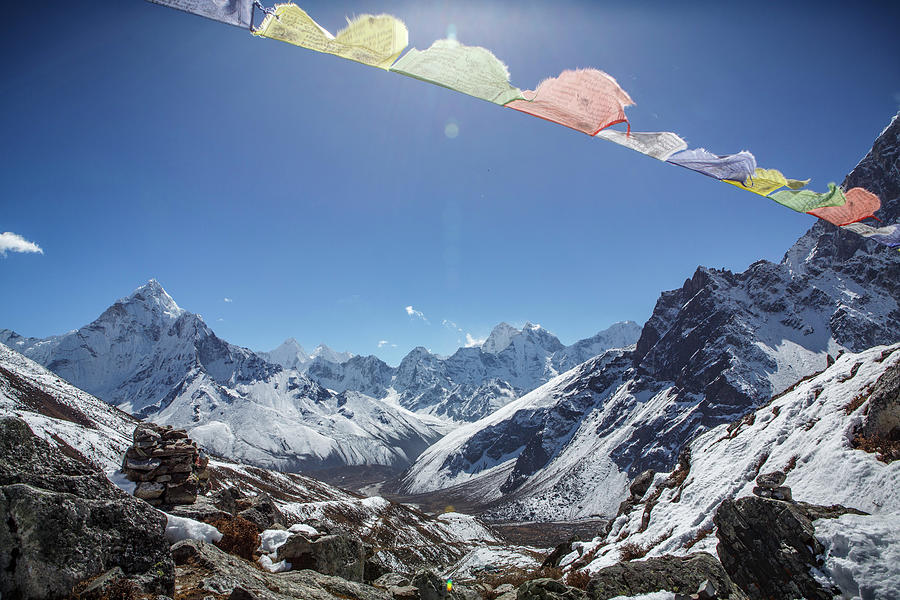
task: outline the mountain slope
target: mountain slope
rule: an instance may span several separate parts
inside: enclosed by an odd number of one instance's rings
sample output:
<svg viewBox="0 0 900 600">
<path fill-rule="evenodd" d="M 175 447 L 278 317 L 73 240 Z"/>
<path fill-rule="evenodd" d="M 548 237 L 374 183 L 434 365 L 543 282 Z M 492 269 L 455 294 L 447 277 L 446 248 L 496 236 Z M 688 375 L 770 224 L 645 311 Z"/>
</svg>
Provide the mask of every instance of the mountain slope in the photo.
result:
<svg viewBox="0 0 900 600">
<path fill-rule="evenodd" d="M 884 247 L 820 222 L 798 241 L 779 265 L 760 260 L 741 274 L 702 267 L 680 289 L 662 293 L 633 351 L 593 360 L 508 405 L 503 410 L 457 432 L 424 453 L 403 478 L 403 489 L 418 492 L 434 490 L 453 482 L 464 482 L 473 497 L 491 496 L 501 502 L 493 515 L 512 519 L 570 518 L 613 514 L 625 494 L 626 481 L 645 469 L 670 470 L 682 446 L 695 435 L 745 414 L 801 378 L 825 367 L 829 355 L 900 341 L 900 256 Z M 881 218 L 894 221 L 900 208 L 900 120 L 895 118 L 844 184 L 861 185 L 883 193 Z"/>
<path fill-rule="evenodd" d="M 155 411 L 160 400 L 192 370 L 201 370 L 220 386 L 262 379 L 279 371 L 280 367 L 267 363 L 248 350 L 229 344 L 217 337 L 197 315 L 181 309 L 156 280 L 151 280 L 127 297 L 117 301 L 89 325 L 63 335 L 43 340 L 24 338 L 8 330 L 0 330 L 0 341 L 38 362 L 79 388 L 133 414 L 149 414 Z"/>
<path fill-rule="evenodd" d="M 192 435 L 218 453 L 261 466 L 293 470 L 349 464 L 408 465 L 419 452 L 440 436 L 431 425 L 407 411 L 357 393 L 336 394 L 321 387 L 303 375 L 269 363 L 247 349 L 231 345 L 217 337 L 198 316 L 180 308 L 154 279 L 114 304 L 95 321 L 78 330 L 46 340 L 27 339 L 7 330 L 0 331 L 0 341 L 41 363 L 65 379 L 125 411 L 161 423 L 189 429 Z"/>
<path fill-rule="evenodd" d="M 408 572 L 433 564 L 449 564 L 465 555 L 475 539 L 480 544 L 497 545 L 499 541 L 473 518 L 454 514 L 434 518 L 403 505 L 393 503 L 379 497 L 365 498 L 302 475 L 275 472 L 224 460 L 212 459 L 209 464 L 212 491 L 228 488 L 236 489 L 245 497 L 265 493 L 271 495 L 288 519 L 287 525 L 297 522 L 305 522 L 336 532 L 353 523 L 355 533 L 377 548 L 379 558 L 396 569 Z M 95 465 L 112 480 L 125 487 L 133 484 L 124 480 L 119 471 L 123 455 L 132 442 L 132 434 L 138 423 L 136 419 L 65 382 L 58 376 L 0 343 L 0 416 L 13 415 L 25 421 L 33 432 L 63 454 Z"/>
<path fill-rule="evenodd" d="M 322 385 L 335 391 L 355 390 L 377 398 L 391 397 L 400 405 L 410 410 L 459 421 L 474 421 L 491 413 L 563 372 L 611 348 L 627 347 L 637 342 L 641 327 L 634 322 L 622 322 L 570 346 L 565 346 L 552 334 L 538 325 L 527 323 L 521 330 L 504 323 L 497 325 L 482 346 L 461 348 L 449 357 L 442 358 L 421 347 L 414 348 L 395 369 L 374 357 L 355 357 L 342 363 L 314 362 L 307 369 L 307 375 Z"/>
<path fill-rule="evenodd" d="M 713 514 L 721 501 L 750 495 L 758 473 L 783 471 L 794 500 L 825 505 L 839 504 L 877 515 L 900 514 L 900 497 L 895 493 L 900 485 L 900 461 L 881 462 L 876 455 L 853 447 L 858 435 L 889 437 L 891 431 L 878 431 L 878 417 L 898 409 L 900 385 L 900 345 L 876 347 L 858 354 L 844 354 L 835 364 L 737 422 L 712 429 L 691 442 L 689 457 L 677 471 L 656 474 L 643 499 L 616 519 L 607 535 L 579 548 L 582 555 L 597 550 L 588 568 L 593 571 L 618 561 L 622 545 L 637 544 L 648 549 L 648 556 L 681 555 L 698 551 L 715 552 Z"/>
</svg>

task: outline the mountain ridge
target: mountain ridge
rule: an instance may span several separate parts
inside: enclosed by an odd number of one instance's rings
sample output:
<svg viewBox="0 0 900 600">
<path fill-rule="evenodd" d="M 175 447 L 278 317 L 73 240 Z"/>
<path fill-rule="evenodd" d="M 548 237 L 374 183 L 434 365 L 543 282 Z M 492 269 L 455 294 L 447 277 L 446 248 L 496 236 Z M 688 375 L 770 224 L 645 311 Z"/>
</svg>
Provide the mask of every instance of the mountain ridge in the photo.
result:
<svg viewBox="0 0 900 600">
<path fill-rule="evenodd" d="M 471 496 L 495 501 L 494 517 L 514 520 L 576 518 L 614 514 L 629 479 L 646 469 L 669 471 L 686 441 L 710 428 L 734 420 L 811 373 L 821 370 L 835 354 L 900 341 L 900 261 L 894 251 L 819 221 L 786 252 L 783 263 L 758 261 L 739 274 L 700 266 L 681 288 L 662 293 L 633 350 L 597 357 L 509 404 L 501 411 L 448 436 L 422 454 L 404 476 L 400 488 L 407 493 L 422 493 L 454 485 L 468 486 Z M 895 117 L 844 184 L 860 185 L 883 193 L 881 219 L 895 219 L 900 206 L 900 121 Z"/>
</svg>

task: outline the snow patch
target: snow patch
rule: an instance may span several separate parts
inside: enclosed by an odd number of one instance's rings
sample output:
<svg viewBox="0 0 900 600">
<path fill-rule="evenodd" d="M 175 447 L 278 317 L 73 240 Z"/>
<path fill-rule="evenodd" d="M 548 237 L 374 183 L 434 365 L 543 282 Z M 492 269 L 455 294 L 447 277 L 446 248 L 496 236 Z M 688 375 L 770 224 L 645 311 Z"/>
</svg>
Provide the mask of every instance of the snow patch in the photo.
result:
<svg viewBox="0 0 900 600">
<path fill-rule="evenodd" d="M 258 559 L 258 563 L 266 570 L 273 573 L 285 572 L 291 570 L 291 563 L 284 560 L 274 563 L 268 555 L 263 555 Z"/>
<path fill-rule="evenodd" d="M 212 543 L 220 541 L 223 536 L 219 530 L 211 525 L 188 518 L 175 516 L 164 512 L 167 519 L 167 524 L 165 532 L 165 537 L 172 544 L 187 539 L 192 539 Z"/>
<path fill-rule="evenodd" d="M 821 519 L 814 522 L 815 536 L 826 549 L 820 557 L 825 561 L 820 574 L 816 578 L 827 587 L 833 582 L 840 588 L 842 600 L 863 600 L 896 597 L 900 586 L 900 513 L 880 515 L 858 515 L 848 514 L 836 519 Z"/>
</svg>

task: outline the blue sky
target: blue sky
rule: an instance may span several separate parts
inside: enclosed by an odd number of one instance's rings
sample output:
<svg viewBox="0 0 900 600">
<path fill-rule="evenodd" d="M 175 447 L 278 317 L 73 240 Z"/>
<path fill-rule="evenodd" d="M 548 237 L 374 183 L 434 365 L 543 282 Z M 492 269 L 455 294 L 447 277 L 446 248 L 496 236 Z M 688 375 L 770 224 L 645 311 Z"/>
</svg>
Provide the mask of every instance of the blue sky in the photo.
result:
<svg viewBox="0 0 900 600">
<path fill-rule="evenodd" d="M 226 340 L 256 349 L 270 349 L 291 335 L 310 349 L 321 341 L 336 349 L 377 355 L 393 364 L 417 344 L 448 354 L 471 336 L 482 339 L 499 321 L 541 323 L 569 344 L 623 319 L 646 321 L 660 291 L 680 286 L 699 264 L 741 271 L 757 259 L 776 260 L 815 220 L 735 188 L 535 118 L 407 78 L 281 43 L 139 0 L 53 1 L 5 6 L 0 75 L 0 232 L 10 231 L 41 246 L 44 254 L 8 252 L 0 261 L 0 325 L 34 337 L 55 334 L 87 324 L 115 300 L 155 276 L 182 307 L 198 313 Z M 750 149 L 761 164 L 824 189 L 855 165 L 900 106 L 900 40 L 894 31 L 900 12 L 897 3 L 563 2 L 307 2 L 300 5 L 333 32 L 352 14 L 390 12 L 408 23 L 411 45 L 423 49 L 454 25 L 460 42 L 489 48 L 510 67 L 513 84 L 525 90 L 569 67 L 598 67 L 613 75 L 637 103 L 627 114 L 637 131 L 670 130 L 719 154 Z M 448 123 L 457 124 L 458 137 L 444 135 Z"/>
</svg>

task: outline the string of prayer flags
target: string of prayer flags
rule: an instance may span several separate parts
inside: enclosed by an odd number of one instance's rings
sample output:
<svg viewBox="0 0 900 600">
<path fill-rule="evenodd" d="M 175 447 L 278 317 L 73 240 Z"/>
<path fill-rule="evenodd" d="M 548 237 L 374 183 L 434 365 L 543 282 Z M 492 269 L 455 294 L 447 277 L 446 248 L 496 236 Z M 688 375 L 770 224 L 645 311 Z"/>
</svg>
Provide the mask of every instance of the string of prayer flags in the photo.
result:
<svg viewBox="0 0 900 600">
<path fill-rule="evenodd" d="M 796 211 L 811 214 L 857 234 L 894 248 L 900 247 L 900 223 L 878 228 L 860 222 L 880 209 L 881 203 L 876 195 L 862 188 L 854 188 L 846 192 L 832 183 L 825 194 L 803 189 L 810 180 L 787 179 L 779 170 L 758 168 L 755 157 L 748 150 L 720 157 L 702 148 L 690 149 L 682 138 L 671 132 L 633 132 L 624 110 L 635 103 L 611 75 L 596 69 L 566 70 L 557 77 L 544 80 L 532 91 L 522 91 L 511 84 L 508 68 L 486 48 L 466 46 L 450 39 L 439 40 L 423 51 L 412 49 L 400 58 L 408 44 L 408 30 L 401 20 L 389 15 L 364 15 L 348 21 L 348 26 L 334 35 L 317 23 L 302 9 L 293 3 L 279 4 L 272 9 L 264 8 L 259 0 L 148 0 L 155 3 L 251 30 L 255 35 L 278 40 L 319 52 L 331 54 L 434 84 L 550 121 L 617 144 L 657 159 L 695 171 L 772 200 Z M 266 15 L 258 29 L 253 30 L 253 6 L 258 6 Z M 626 123 L 627 131 L 607 129 L 619 123 Z"/>
<path fill-rule="evenodd" d="M 857 222 L 841 226 L 844 229 L 853 232 L 864 237 L 872 239 L 884 245 L 891 247 L 900 247 L 900 225 L 892 225 L 879 228 L 875 228 L 866 224 Z"/>
<path fill-rule="evenodd" d="M 166 6 L 228 24 L 249 29 L 252 22 L 253 0 L 148 0 L 154 3 Z"/>
<path fill-rule="evenodd" d="M 873 217 L 875 212 L 879 210 L 881 206 L 878 196 L 861 187 L 856 187 L 845 192 L 846 202 L 839 206 L 831 206 L 814 209 L 807 212 L 838 226 L 841 226 L 857 222 L 869 217 Z"/>
<path fill-rule="evenodd" d="M 806 186 L 810 180 L 802 180 L 788 179 L 779 171 L 775 169 L 767 169 L 757 168 L 752 176 L 742 183 L 738 181 L 725 180 L 725 182 L 762 196 L 767 196 L 773 192 L 783 187 L 787 187 L 793 190 L 799 190 Z"/>
<path fill-rule="evenodd" d="M 612 129 L 604 129 L 596 134 L 595 137 L 607 140 L 665 162 L 670 156 L 687 148 L 687 143 L 675 133 L 669 132 L 624 132 Z"/>
<path fill-rule="evenodd" d="M 712 153 L 703 148 L 697 148 L 683 151 L 670 157 L 667 162 L 689 169 L 719 180 L 745 181 L 753 175 L 757 167 L 755 156 L 748 151 L 744 151 L 734 154 L 721 156 Z"/>
<path fill-rule="evenodd" d="M 631 98 L 619 85 L 613 77 L 602 71 L 595 69 L 566 70 L 555 78 L 546 79 L 539 84 L 536 90 L 523 92 L 524 100 L 517 100 L 507 103 L 507 107 L 560 124 L 593 136 L 607 127 L 620 123 L 627 123 L 624 108 L 634 104 Z"/>
<path fill-rule="evenodd" d="M 390 71 L 414 78 L 497 104 L 504 105 L 513 100 L 523 97 L 522 92 L 510 84 L 510 76 L 507 67 L 489 51 L 483 47 L 466 46 L 454 40 L 446 39 L 436 41 L 426 50 L 411 49 L 391 67 Z"/>
<path fill-rule="evenodd" d="M 295 4 L 280 4 L 267 14 L 259 28 L 254 31 L 255 35 L 271 38 L 316 51 L 330 54 L 378 68 L 388 69 L 399 56 L 408 44 L 408 30 L 402 22 L 390 15 L 362 15 L 354 19 L 335 36 L 319 25 L 304 11 Z"/>
<path fill-rule="evenodd" d="M 780 204 L 798 212 L 808 213 L 813 210 L 826 207 L 830 207 L 843 206 L 846 202 L 846 198 L 842 189 L 838 187 L 833 183 L 828 183 L 829 191 L 824 193 L 818 193 L 811 190 L 803 190 L 795 191 L 783 190 L 772 193 L 768 197 Z"/>
</svg>

